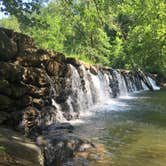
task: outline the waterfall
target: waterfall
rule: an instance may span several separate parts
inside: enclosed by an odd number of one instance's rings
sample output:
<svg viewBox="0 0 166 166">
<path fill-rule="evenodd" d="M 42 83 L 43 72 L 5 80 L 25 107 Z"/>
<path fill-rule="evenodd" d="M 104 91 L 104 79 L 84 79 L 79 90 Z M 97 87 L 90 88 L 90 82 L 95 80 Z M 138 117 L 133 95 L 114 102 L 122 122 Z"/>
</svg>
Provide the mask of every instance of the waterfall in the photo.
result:
<svg viewBox="0 0 166 166">
<path fill-rule="evenodd" d="M 47 79 L 50 84 L 50 93 L 49 95 L 52 101 L 52 104 L 55 108 L 53 116 L 57 115 L 56 116 L 57 121 L 63 122 L 68 120 L 77 119 L 81 115 L 88 113 L 89 109 L 99 104 L 101 105 L 105 103 L 110 103 L 113 101 L 112 98 L 120 96 L 128 96 L 129 93 L 142 90 L 149 90 L 143 79 L 136 73 L 124 72 L 117 70 L 108 69 L 96 68 L 97 73 L 92 73 L 90 69 L 84 65 L 81 65 L 76 67 L 68 63 L 69 77 L 65 78 L 68 86 L 67 96 L 64 103 L 57 104 L 55 99 L 56 95 L 56 91 L 54 87 L 54 82 L 46 72 Z M 148 77 L 147 78 L 155 90 L 159 89 L 155 82 L 152 78 Z M 54 119 L 56 118 L 51 118 Z"/>
<path fill-rule="evenodd" d="M 68 98 L 67 104 L 68 103 L 73 112 L 82 111 L 86 108 L 86 102 L 87 98 L 85 97 L 85 93 L 83 89 L 83 85 L 81 79 L 81 78 L 78 71 L 74 66 L 70 65 L 69 65 L 71 72 L 71 79 L 70 77 L 71 85 L 71 89 L 72 93 L 71 94 Z"/>
<path fill-rule="evenodd" d="M 150 77 L 148 77 L 148 79 L 152 86 L 154 90 L 160 90 L 160 89 L 159 85 L 158 87 L 155 81 Z"/>
<path fill-rule="evenodd" d="M 65 122 L 66 120 L 63 115 L 62 112 L 61 107 L 60 105 L 56 103 L 55 99 L 56 95 L 56 91 L 54 87 L 54 82 L 49 75 L 45 72 L 46 77 L 50 85 L 49 96 L 51 98 L 52 106 L 56 108 L 55 109 L 54 111 L 50 110 L 50 111 L 54 113 L 51 114 L 51 119 L 53 120 L 48 120 L 48 123 L 51 123 L 52 121 L 54 122 L 58 121 L 56 122 Z M 45 70 L 45 67 L 42 63 L 41 65 Z M 43 117 L 46 118 L 48 117 Z M 47 111 L 49 111 L 48 109 Z"/>
<path fill-rule="evenodd" d="M 123 76 L 119 71 L 115 70 L 115 74 L 117 78 L 118 85 L 119 89 L 119 95 L 122 96 L 127 96 L 128 95 L 128 91 L 126 83 Z"/>
<path fill-rule="evenodd" d="M 142 83 L 143 90 L 149 90 L 149 89 L 143 81 L 141 79 L 141 85 Z"/>
</svg>

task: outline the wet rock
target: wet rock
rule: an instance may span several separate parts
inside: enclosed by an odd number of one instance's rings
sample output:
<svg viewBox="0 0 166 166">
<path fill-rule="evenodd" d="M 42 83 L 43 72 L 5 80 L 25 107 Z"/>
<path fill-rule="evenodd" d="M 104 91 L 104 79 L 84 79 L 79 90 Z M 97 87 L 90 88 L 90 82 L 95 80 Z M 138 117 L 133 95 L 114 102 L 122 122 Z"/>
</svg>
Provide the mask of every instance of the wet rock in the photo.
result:
<svg viewBox="0 0 166 166">
<path fill-rule="evenodd" d="M 95 75 L 99 74 L 98 73 L 98 70 L 93 66 L 90 66 L 90 72 Z"/>
<path fill-rule="evenodd" d="M 40 124 L 40 125 L 43 129 L 47 126 L 51 124 L 57 123 L 57 115 L 56 108 L 52 106 L 46 106 L 42 108 L 40 114 L 40 122 L 39 120 Z"/>
<path fill-rule="evenodd" d="M 74 128 L 71 124 L 66 122 L 67 123 L 62 123 L 52 124 L 46 127 L 48 128 L 44 129 L 47 130 L 49 132 L 51 132 L 55 130 L 59 130 L 66 129 L 70 131 L 72 131 Z"/>
<path fill-rule="evenodd" d="M 145 74 L 142 70 L 138 69 L 136 72 L 139 76 L 141 80 L 145 83 L 148 88 L 152 91 L 154 90 L 150 82 Z"/>
<path fill-rule="evenodd" d="M 88 141 L 77 136 L 73 134 L 67 133 L 57 133 L 54 135 L 49 136 L 48 132 L 47 135 L 45 135 L 37 139 L 37 143 L 42 147 L 45 159 L 44 160 L 44 164 L 47 166 L 52 166 L 59 163 L 60 166 L 70 158 L 73 158 L 75 154 L 75 152 L 79 151 L 80 147 L 84 145 L 85 144 L 89 144 L 89 147 L 94 147 L 94 145 Z"/>
<path fill-rule="evenodd" d="M 128 70 L 121 70 L 121 73 L 124 74 L 129 74 L 131 72 Z"/>
<path fill-rule="evenodd" d="M 69 57 L 69 58 L 66 59 L 66 63 L 71 64 L 76 67 L 79 67 L 81 65 L 79 61 L 74 58 Z"/>
<path fill-rule="evenodd" d="M 7 128 L 1 126 L 0 129 L 0 143 L 1 147 L 0 152 L 0 165 L 3 166 L 43 166 L 42 162 L 42 158 L 41 151 L 39 147 L 35 145 L 35 142 L 34 142 L 29 139 L 25 137 L 20 133 Z"/>
<path fill-rule="evenodd" d="M 55 61 L 49 61 L 47 65 L 46 64 L 46 69 L 49 75 L 52 76 L 57 76 L 61 75 L 64 69 L 64 65 L 61 64 Z"/>
<path fill-rule="evenodd" d="M 37 136 L 40 132 L 39 121 L 40 111 L 34 107 L 28 107 L 24 110 L 23 115 L 23 119 L 21 125 L 21 126 L 23 129 L 25 134 L 30 137 L 32 138 Z"/>
<path fill-rule="evenodd" d="M 166 83 L 161 83 L 161 87 L 165 88 L 166 87 Z"/>
<path fill-rule="evenodd" d="M 33 106 L 34 106 L 39 109 L 42 109 L 40 108 L 44 107 L 45 103 L 43 99 L 39 98 L 33 98 L 32 100 Z"/>
</svg>

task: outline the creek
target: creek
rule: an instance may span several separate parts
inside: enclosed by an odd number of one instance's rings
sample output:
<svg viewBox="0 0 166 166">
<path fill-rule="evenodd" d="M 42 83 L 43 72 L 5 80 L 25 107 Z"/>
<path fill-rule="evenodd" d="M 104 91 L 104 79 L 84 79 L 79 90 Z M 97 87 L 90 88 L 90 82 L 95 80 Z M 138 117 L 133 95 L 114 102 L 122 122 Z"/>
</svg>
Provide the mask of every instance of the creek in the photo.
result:
<svg viewBox="0 0 166 166">
<path fill-rule="evenodd" d="M 82 117 L 80 123 L 76 124 L 76 128 L 75 133 L 93 140 L 93 142 L 101 144 L 105 147 L 107 157 L 112 159 L 110 165 L 117 166 L 165 166 L 166 160 L 166 95 L 166 90 L 162 89 L 157 91 L 152 92 L 148 91 L 137 92 L 124 97 L 120 97 L 115 99 L 111 99 L 110 101 L 99 105 L 90 111 L 91 112 L 91 116 Z M 90 165 L 102 165 L 102 161 L 100 162 L 93 163 Z"/>
</svg>

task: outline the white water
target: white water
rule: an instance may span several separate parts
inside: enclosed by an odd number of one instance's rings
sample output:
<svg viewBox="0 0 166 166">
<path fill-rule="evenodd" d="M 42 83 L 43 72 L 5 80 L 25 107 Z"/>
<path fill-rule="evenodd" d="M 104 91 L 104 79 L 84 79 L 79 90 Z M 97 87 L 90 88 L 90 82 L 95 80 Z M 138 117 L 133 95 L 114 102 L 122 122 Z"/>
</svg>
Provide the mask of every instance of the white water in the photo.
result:
<svg viewBox="0 0 166 166">
<path fill-rule="evenodd" d="M 143 90 L 149 90 L 149 89 L 145 83 L 141 80 L 141 85 L 142 83 Z"/>
<path fill-rule="evenodd" d="M 126 85 L 123 75 L 121 74 L 117 71 L 115 71 L 118 81 L 119 88 L 120 92 L 119 90 L 120 93 L 120 96 L 127 96 L 128 94 L 127 86 Z"/>
<path fill-rule="evenodd" d="M 156 83 L 152 78 L 148 77 L 148 79 L 150 82 L 154 90 L 160 90 L 160 88 L 159 85 L 158 87 Z"/>
<path fill-rule="evenodd" d="M 59 122 L 66 122 L 66 120 L 63 115 L 62 113 L 61 106 L 60 105 L 56 103 L 54 99 L 52 99 L 52 104 L 56 109 L 56 120 Z"/>
<path fill-rule="evenodd" d="M 114 111 L 118 110 L 119 111 L 124 110 L 128 107 L 124 103 L 119 100 L 123 99 L 130 99 L 134 97 L 130 95 L 132 91 L 133 92 L 137 92 L 141 90 L 148 90 L 148 88 L 141 79 L 134 75 L 121 74 L 121 72 L 114 70 L 112 71 L 99 69 L 97 75 L 92 74 L 89 69 L 85 68 L 83 65 L 79 67 L 79 70 L 72 65 L 68 65 L 71 71 L 71 75 L 67 81 L 71 84 L 70 89 L 71 93 L 67 97 L 66 103 L 68 106 L 68 111 L 72 118 L 76 118 L 79 114 L 82 117 L 89 116 L 95 112 L 95 110 L 110 110 Z M 57 104 L 54 98 L 56 96 L 56 92 L 54 87 L 54 83 L 49 76 L 47 76 L 50 83 L 50 90 L 52 97 L 52 104 L 56 109 L 56 116 L 57 120 L 61 122 L 65 122 L 66 120 L 63 114 L 66 110 L 62 110 L 61 105 Z M 148 77 L 149 80 L 155 91 L 159 89 L 154 80 Z M 82 119 L 71 121 L 69 122 L 76 123 L 83 123 Z M 114 96 L 118 97 L 119 99 L 112 98 Z"/>
</svg>

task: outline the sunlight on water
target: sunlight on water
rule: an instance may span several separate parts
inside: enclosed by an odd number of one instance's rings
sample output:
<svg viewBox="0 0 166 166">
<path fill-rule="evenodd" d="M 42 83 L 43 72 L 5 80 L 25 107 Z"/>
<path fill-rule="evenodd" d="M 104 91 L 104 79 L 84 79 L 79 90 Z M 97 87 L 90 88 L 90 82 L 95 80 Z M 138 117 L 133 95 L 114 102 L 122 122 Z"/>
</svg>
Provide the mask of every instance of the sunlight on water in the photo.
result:
<svg viewBox="0 0 166 166">
<path fill-rule="evenodd" d="M 119 130 L 123 130 L 123 132 L 119 134 L 115 132 L 113 137 L 117 136 L 116 141 L 114 137 L 111 141 L 113 141 L 107 146 L 112 146 L 114 150 L 110 147 L 110 151 L 115 155 L 113 156 L 114 164 L 112 165 L 118 166 L 122 166 L 122 162 L 124 166 L 133 166 L 133 161 L 135 165 L 136 166 L 145 166 L 143 165 L 150 166 L 165 166 L 166 158 L 166 130 L 160 128 L 150 124 L 137 124 L 137 127 L 133 122 L 133 129 L 129 128 L 132 126 L 124 124 L 125 128 L 125 129 L 119 126 Z M 116 144 L 117 139 L 119 142 L 119 144 Z"/>
<path fill-rule="evenodd" d="M 166 95 L 166 90 L 161 91 L 151 92 L 144 92 L 135 94 L 128 97 L 121 97 L 115 100 L 111 99 L 110 103 L 106 103 L 95 108 L 92 116 L 83 118 L 84 122 L 76 127 L 76 133 L 82 136 L 85 136 L 90 139 L 96 143 L 102 144 L 105 148 L 106 152 L 106 156 L 104 159 L 112 162 L 106 162 L 104 166 L 165 166 L 166 164 L 166 101 L 165 103 Z M 95 166 L 102 166 L 103 159 L 99 162 L 94 162 L 90 165 Z"/>
</svg>

